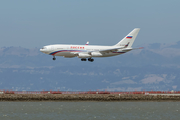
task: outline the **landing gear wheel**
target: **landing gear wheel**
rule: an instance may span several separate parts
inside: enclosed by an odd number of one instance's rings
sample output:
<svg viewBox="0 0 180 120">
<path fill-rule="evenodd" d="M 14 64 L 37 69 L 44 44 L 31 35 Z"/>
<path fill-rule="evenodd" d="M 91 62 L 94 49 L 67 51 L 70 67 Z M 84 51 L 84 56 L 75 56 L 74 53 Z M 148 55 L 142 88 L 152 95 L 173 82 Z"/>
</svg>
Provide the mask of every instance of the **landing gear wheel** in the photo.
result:
<svg viewBox="0 0 180 120">
<path fill-rule="evenodd" d="M 86 61 L 85 57 L 83 60 L 84 61 Z"/>
<path fill-rule="evenodd" d="M 89 58 L 88 57 L 88 61 L 93 62 L 94 60 L 95 59 Z"/>
<path fill-rule="evenodd" d="M 54 58 L 53 56 L 53 60 L 56 60 L 55 56 Z"/>
<path fill-rule="evenodd" d="M 84 58 L 82 58 L 81 61 L 86 61 L 86 59 Z"/>
</svg>

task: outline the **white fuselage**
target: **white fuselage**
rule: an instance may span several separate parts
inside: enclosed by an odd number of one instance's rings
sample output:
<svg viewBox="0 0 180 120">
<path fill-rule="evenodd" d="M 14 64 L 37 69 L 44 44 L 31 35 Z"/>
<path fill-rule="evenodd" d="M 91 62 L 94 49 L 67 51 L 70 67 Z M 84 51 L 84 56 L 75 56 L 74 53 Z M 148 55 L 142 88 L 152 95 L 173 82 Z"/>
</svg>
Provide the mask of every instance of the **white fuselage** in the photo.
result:
<svg viewBox="0 0 180 120">
<path fill-rule="evenodd" d="M 51 45 L 45 46 L 41 49 L 39 50 L 42 52 L 46 54 L 52 55 L 55 56 L 61 56 L 69 58 L 74 57 L 84 58 L 99 57 L 108 57 L 117 55 L 122 54 L 126 52 L 132 50 L 130 49 L 125 50 L 119 49 L 115 51 L 104 52 L 100 52 L 98 51 L 110 49 L 117 48 L 117 46 L 102 46 L 86 45 L 67 45 L 57 44 L 55 45 Z M 91 54 L 88 54 L 89 51 L 92 51 Z"/>
</svg>

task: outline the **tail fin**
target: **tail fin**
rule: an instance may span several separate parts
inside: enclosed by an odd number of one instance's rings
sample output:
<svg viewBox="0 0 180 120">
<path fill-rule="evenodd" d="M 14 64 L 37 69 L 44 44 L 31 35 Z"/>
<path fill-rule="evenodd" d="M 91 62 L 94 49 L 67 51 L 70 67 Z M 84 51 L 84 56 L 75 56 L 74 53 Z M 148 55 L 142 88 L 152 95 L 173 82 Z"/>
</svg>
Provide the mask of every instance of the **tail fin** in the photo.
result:
<svg viewBox="0 0 180 120">
<path fill-rule="evenodd" d="M 114 46 L 124 46 L 128 48 L 131 48 L 132 44 L 133 44 L 136 37 L 140 29 L 141 28 L 136 28 L 133 30 L 126 36 L 118 43 Z"/>
</svg>

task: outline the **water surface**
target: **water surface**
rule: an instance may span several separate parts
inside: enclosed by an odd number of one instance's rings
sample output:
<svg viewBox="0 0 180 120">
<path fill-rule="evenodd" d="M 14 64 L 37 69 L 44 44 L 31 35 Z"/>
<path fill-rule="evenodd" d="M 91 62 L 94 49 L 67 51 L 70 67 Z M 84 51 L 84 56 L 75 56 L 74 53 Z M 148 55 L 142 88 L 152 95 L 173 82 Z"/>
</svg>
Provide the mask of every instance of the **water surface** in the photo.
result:
<svg viewBox="0 0 180 120">
<path fill-rule="evenodd" d="M 148 119 L 152 120 L 157 120 L 161 119 L 166 120 L 179 120 L 180 118 L 180 102 L 0 102 L 0 120 L 79 120 L 83 119 L 84 120 L 93 120 L 91 119 L 100 120 L 134 120 L 144 120 Z"/>
</svg>

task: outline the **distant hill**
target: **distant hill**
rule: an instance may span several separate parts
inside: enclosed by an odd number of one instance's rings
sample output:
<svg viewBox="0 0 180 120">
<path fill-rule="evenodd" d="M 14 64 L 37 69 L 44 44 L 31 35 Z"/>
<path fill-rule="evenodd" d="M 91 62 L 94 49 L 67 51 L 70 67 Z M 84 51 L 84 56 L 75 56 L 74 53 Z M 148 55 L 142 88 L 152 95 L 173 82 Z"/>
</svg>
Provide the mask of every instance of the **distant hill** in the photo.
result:
<svg viewBox="0 0 180 120">
<path fill-rule="evenodd" d="M 52 56 L 41 53 L 38 48 L 29 49 L 20 47 L 6 47 L 0 48 L 0 89 L 27 90 L 70 90 L 76 91 L 89 90 L 100 90 L 123 91 L 146 90 L 180 90 L 180 41 L 176 43 L 166 44 L 158 43 L 143 45 L 144 49 L 140 50 L 135 50 L 125 54 L 118 56 L 106 58 L 95 58 L 95 61 L 93 63 L 89 62 L 83 62 L 76 58 L 69 58 L 57 57 L 56 61 L 52 61 Z"/>
</svg>

